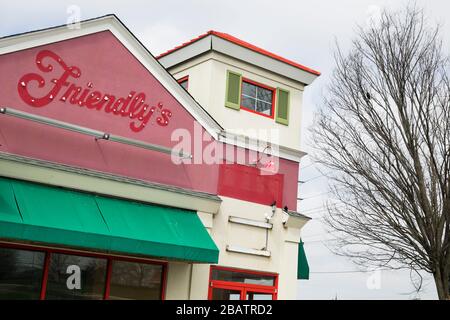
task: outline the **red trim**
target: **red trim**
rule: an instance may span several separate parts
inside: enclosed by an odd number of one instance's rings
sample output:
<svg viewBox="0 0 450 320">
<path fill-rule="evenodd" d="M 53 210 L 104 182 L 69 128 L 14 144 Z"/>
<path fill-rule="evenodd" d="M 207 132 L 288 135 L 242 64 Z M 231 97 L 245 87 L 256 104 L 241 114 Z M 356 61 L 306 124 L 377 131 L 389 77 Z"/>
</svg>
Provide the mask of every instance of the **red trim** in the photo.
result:
<svg viewBox="0 0 450 320">
<path fill-rule="evenodd" d="M 210 269 L 208 281 L 208 300 L 212 300 L 212 276 L 213 266 L 211 266 Z"/>
<path fill-rule="evenodd" d="M 189 45 L 209 35 L 214 35 L 218 37 L 231 42 L 235 44 L 246 48 L 269 57 L 274 59 L 285 63 L 302 70 L 319 76 L 321 74 L 320 72 L 300 64 L 263 49 L 244 41 L 237 38 L 226 33 L 219 32 L 212 30 L 195 38 L 163 53 L 162 53 L 155 58 L 159 59 L 171 53 Z"/>
<path fill-rule="evenodd" d="M 118 256 L 89 252 L 80 250 L 76 250 L 55 248 L 42 247 L 35 245 L 0 241 L 0 247 L 25 250 L 45 252 L 46 254 L 44 264 L 44 270 L 40 295 L 40 299 L 44 301 L 48 277 L 48 273 L 50 261 L 50 257 L 52 253 L 56 253 L 90 257 L 102 258 L 107 259 L 107 272 L 106 277 L 104 299 L 109 299 L 110 282 L 112 271 L 112 260 L 141 263 L 146 264 L 161 265 L 162 267 L 161 300 L 165 299 L 165 290 L 167 279 L 168 262 L 162 261 L 157 261 L 143 258 L 127 257 Z"/>
<path fill-rule="evenodd" d="M 104 298 L 105 300 L 109 299 L 110 293 L 110 284 L 112 273 L 112 259 L 108 259 L 107 264 L 107 268 L 105 284 L 105 289 Z"/>
<path fill-rule="evenodd" d="M 241 91 L 241 103 L 242 101 L 242 90 L 243 84 L 244 82 L 272 91 L 272 100 L 271 115 L 269 115 L 244 107 L 241 104 L 240 108 L 246 111 L 266 117 L 272 119 L 274 119 L 275 115 L 275 101 L 276 89 L 249 79 L 245 78 L 242 78 Z"/>
<path fill-rule="evenodd" d="M 175 47 L 162 53 L 155 57 L 157 59 L 159 59 L 171 53 L 189 45 L 209 35 L 210 35 L 211 30 L 206 33 L 202 34 L 195 38 L 194 38 Z"/>
<path fill-rule="evenodd" d="M 258 271 L 246 269 L 237 268 L 233 267 L 221 266 L 214 265 L 210 267 L 212 272 L 212 269 L 228 271 L 244 273 L 249 274 L 259 275 L 276 277 L 277 279 L 279 273 L 260 271 Z"/>
<path fill-rule="evenodd" d="M 246 300 L 246 296 L 247 292 L 262 293 L 267 293 L 272 294 L 272 299 L 275 300 L 277 299 L 278 291 L 278 274 L 274 273 L 240 269 L 228 267 L 218 266 L 211 266 L 210 270 L 208 286 L 208 300 L 212 300 L 212 292 L 214 288 L 233 290 L 240 291 L 240 300 Z M 274 286 L 267 286 L 263 285 L 234 282 L 218 280 L 212 280 L 212 274 L 213 270 L 222 270 L 250 274 L 269 276 L 274 277 Z"/>
<path fill-rule="evenodd" d="M 164 264 L 163 267 L 162 281 L 161 288 L 161 300 L 166 300 L 166 293 L 167 283 L 168 265 L 169 267 L 168 263 Z"/>
<path fill-rule="evenodd" d="M 214 280 L 212 284 L 210 284 L 210 288 L 209 292 L 208 297 L 209 300 L 213 300 L 213 298 L 212 293 L 213 289 L 221 289 L 237 291 L 238 294 L 239 292 L 240 298 L 239 300 L 245 300 L 245 298 L 244 289 L 236 286 L 232 282 L 228 282 L 220 283 Z"/>
<path fill-rule="evenodd" d="M 41 285 L 40 300 L 45 300 L 46 290 L 48 278 L 49 269 L 51 252 L 46 252 L 45 255 L 45 259 L 44 264 L 42 281 Z"/>
<path fill-rule="evenodd" d="M 177 82 L 181 85 L 182 82 L 187 81 L 186 91 L 187 89 L 188 91 L 189 83 L 189 76 L 187 76 L 189 75 L 185 76 L 177 80 Z"/>
<path fill-rule="evenodd" d="M 267 85 L 255 81 L 247 78 L 243 78 L 242 81 L 245 82 L 261 87 L 272 91 L 276 91 L 276 89 Z"/>
<path fill-rule="evenodd" d="M 75 249 L 65 248 L 58 248 L 48 247 L 44 245 L 31 244 L 21 243 L 12 242 L 0 241 L 0 247 L 7 247 L 20 249 L 24 249 L 34 251 L 42 251 L 46 252 L 68 254 L 72 255 L 76 255 L 88 257 L 93 257 L 117 260 L 124 261 L 164 265 L 168 263 L 165 261 L 161 261 L 144 258 L 132 257 L 111 254 L 107 254 L 94 252 Z"/>
</svg>

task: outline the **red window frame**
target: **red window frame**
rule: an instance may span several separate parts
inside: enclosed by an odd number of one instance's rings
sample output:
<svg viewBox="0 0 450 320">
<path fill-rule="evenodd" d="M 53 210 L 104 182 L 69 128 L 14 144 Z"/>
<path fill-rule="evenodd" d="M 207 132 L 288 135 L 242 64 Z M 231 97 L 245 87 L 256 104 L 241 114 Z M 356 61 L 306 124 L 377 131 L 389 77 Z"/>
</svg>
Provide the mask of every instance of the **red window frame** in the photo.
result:
<svg viewBox="0 0 450 320">
<path fill-rule="evenodd" d="M 185 76 L 177 80 L 177 82 L 181 85 L 182 82 L 187 81 L 186 90 L 188 90 L 189 86 L 189 76 L 187 76 L 189 75 Z"/>
<path fill-rule="evenodd" d="M 167 280 L 168 263 L 163 261 L 157 261 L 143 258 L 139 258 L 122 256 L 110 255 L 81 250 L 56 248 L 41 246 L 0 241 L 0 247 L 22 250 L 37 251 L 44 252 L 45 256 L 43 273 L 40 296 L 40 300 L 45 300 L 46 291 L 51 254 L 53 253 L 73 255 L 106 259 L 107 261 L 107 266 L 105 284 L 105 291 L 103 296 L 103 300 L 108 300 L 110 292 L 110 283 L 112 272 L 112 261 L 123 261 L 141 263 L 146 264 L 159 265 L 163 266 L 161 284 L 161 300 L 165 300 Z"/>
<path fill-rule="evenodd" d="M 247 292 L 262 293 L 272 294 L 272 299 L 277 301 L 278 289 L 278 274 L 276 273 L 265 272 L 249 270 L 228 267 L 218 266 L 211 266 L 210 269 L 208 291 L 208 300 L 212 300 L 213 292 L 214 288 L 240 291 L 240 300 L 246 300 L 246 296 Z M 269 276 L 274 278 L 274 285 L 270 286 L 254 284 L 217 280 L 212 280 L 212 274 L 213 270 L 221 270 L 242 273 Z"/>
<path fill-rule="evenodd" d="M 271 115 L 269 115 L 244 107 L 241 102 L 241 104 L 240 108 L 246 111 L 259 115 L 272 119 L 274 119 L 275 115 L 275 101 L 276 89 L 274 88 L 246 78 L 242 78 L 241 90 L 241 94 L 240 98 L 242 102 L 242 91 L 244 82 L 272 91 L 272 102 Z"/>
</svg>

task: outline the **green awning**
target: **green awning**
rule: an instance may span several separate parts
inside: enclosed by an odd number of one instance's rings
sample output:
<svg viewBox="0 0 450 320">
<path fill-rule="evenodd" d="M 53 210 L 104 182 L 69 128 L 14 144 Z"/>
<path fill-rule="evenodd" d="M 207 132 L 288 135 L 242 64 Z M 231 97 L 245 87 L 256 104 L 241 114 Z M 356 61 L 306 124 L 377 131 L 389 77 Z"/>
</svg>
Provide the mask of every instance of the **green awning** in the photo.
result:
<svg viewBox="0 0 450 320">
<path fill-rule="evenodd" d="M 309 267 L 307 259 L 304 248 L 304 244 L 301 240 L 298 246 L 298 256 L 297 275 L 297 279 L 303 279 L 308 280 L 309 278 Z"/>
<path fill-rule="evenodd" d="M 15 240 L 90 249 L 111 253 L 120 253 L 130 255 L 141 255 L 159 258 L 180 260 L 205 263 L 217 263 L 219 251 L 195 212 L 176 208 L 153 205 L 106 197 L 33 183 L 4 178 L 0 178 L 0 239 Z"/>
</svg>

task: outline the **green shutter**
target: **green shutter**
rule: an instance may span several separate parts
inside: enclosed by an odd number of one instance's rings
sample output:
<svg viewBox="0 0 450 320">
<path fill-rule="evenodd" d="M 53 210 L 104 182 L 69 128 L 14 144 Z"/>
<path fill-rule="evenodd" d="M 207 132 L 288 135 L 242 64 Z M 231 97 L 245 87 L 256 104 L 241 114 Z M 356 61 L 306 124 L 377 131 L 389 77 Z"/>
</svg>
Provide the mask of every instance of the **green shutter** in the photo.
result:
<svg viewBox="0 0 450 320">
<path fill-rule="evenodd" d="M 276 115 L 276 122 L 281 124 L 288 125 L 289 121 L 289 91 L 279 88 L 277 88 L 277 94 Z"/>
<path fill-rule="evenodd" d="M 241 90 L 242 78 L 241 74 L 234 72 L 228 70 L 227 72 L 226 95 L 226 97 L 225 106 L 236 110 L 240 110 Z"/>
<path fill-rule="evenodd" d="M 307 259 L 304 248 L 304 244 L 301 240 L 298 246 L 298 256 L 297 275 L 297 279 L 301 279 L 308 280 L 309 278 L 309 267 Z"/>
</svg>

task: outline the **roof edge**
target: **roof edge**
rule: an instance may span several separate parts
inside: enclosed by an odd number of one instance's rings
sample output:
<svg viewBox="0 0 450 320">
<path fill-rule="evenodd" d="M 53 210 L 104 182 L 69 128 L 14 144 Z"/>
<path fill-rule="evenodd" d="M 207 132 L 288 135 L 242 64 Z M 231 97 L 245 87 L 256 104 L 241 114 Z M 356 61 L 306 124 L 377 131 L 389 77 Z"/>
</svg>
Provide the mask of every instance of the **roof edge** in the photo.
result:
<svg viewBox="0 0 450 320">
<path fill-rule="evenodd" d="M 160 54 L 156 56 L 156 59 L 159 59 L 190 45 L 204 38 L 209 35 L 213 35 L 237 45 L 266 56 L 307 72 L 312 74 L 316 76 L 320 76 L 321 72 L 305 66 L 296 62 L 256 46 L 226 33 L 219 32 L 214 30 L 210 30 L 194 38 Z"/>
</svg>

